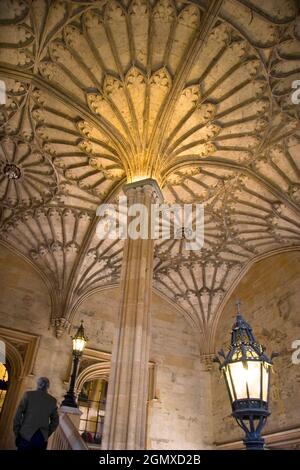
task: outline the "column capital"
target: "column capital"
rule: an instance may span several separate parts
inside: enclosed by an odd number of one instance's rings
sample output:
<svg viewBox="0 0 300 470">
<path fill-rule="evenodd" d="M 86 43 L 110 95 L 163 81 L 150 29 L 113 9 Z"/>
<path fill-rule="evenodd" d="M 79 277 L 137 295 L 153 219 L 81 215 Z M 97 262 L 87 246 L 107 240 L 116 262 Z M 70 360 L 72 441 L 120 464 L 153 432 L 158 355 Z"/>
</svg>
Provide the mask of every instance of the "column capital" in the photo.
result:
<svg viewBox="0 0 300 470">
<path fill-rule="evenodd" d="M 55 330 L 56 337 L 59 338 L 62 336 L 64 332 L 68 332 L 70 330 L 71 324 L 66 318 L 62 317 L 56 317 L 58 318 L 53 318 L 51 321 L 52 326 L 54 326 Z"/>
<path fill-rule="evenodd" d="M 214 363 L 215 354 L 209 353 L 204 353 L 200 355 L 200 360 L 201 364 L 204 366 L 205 371 L 211 371 Z"/>
<path fill-rule="evenodd" d="M 133 190 L 149 191 L 152 197 L 158 202 L 162 203 L 163 201 L 163 195 L 161 190 L 156 180 L 152 178 L 146 178 L 144 179 L 125 184 L 123 188 L 124 193 L 126 194 Z"/>
</svg>

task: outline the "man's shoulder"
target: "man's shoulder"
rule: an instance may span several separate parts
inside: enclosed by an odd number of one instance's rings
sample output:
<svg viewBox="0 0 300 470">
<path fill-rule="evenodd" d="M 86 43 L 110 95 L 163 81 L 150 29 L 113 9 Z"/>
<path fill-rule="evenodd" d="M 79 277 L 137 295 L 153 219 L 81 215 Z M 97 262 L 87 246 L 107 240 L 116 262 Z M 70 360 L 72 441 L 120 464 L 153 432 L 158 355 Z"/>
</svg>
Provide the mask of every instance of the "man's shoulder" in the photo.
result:
<svg viewBox="0 0 300 470">
<path fill-rule="evenodd" d="M 36 390 L 30 390 L 26 391 L 24 395 L 28 397 L 33 397 L 38 395 L 38 391 Z"/>
<path fill-rule="evenodd" d="M 54 404 L 56 405 L 57 403 L 57 399 L 53 396 L 47 393 L 47 395 L 49 398 L 53 403 Z"/>
<path fill-rule="evenodd" d="M 57 401 L 55 397 L 46 392 L 42 392 L 39 390 L 30 390 L 32 391 L 28 391 L 24 394 L 30 399 L 31 398 L 35 399 L 39 397 L 42 397 L 55 405 L 57 404 Z"/>
</svg>

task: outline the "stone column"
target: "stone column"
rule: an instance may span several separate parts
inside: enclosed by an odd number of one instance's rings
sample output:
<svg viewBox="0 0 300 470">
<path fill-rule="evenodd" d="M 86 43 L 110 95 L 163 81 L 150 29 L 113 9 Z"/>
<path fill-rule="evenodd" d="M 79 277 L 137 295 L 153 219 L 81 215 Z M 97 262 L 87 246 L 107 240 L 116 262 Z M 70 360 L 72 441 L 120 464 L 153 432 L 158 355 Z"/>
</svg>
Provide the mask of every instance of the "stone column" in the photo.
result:
<svg viewBox="0 0 300 470">
<path fill-rule="evenodd" d="M 109 382 L 102 449 L 145 449 L 147 395 L 148 391 L 148 372 L 150 333 L 151 302 L 153 271 L 154 242 L 148 235 L 146 239 L 127 237 L 124 249 L 120 288 L 120 304 L 114 340 L 110 378 Z M 125 186 L 124 191 L 128 199 L 128 209 L 134 204 L 142 204 L 148 209 L 148 226 L 150 230 L 151 214 L 151 204 L 162 198 L 160 190 L 155 180 L 145 179 Z M 130 216 L 127 220 L 130 224 Z"/>
</svg>

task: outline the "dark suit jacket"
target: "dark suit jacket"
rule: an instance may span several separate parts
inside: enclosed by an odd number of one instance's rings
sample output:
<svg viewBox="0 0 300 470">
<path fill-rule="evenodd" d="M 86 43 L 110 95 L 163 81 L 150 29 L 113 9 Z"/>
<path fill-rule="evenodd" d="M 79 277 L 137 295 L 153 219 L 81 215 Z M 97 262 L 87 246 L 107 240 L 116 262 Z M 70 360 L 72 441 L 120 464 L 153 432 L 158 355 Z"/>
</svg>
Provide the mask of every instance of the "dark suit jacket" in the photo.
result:
<svg viewBox="0 0 300 470">
<path fill-rule="evenodd" d="M 29 391 L 25 393 L 19 405 L 14 418 L 13 429 L 16 436 L 20 434 L 25 439 L 29 442 L 35 432 L 40 429 L 44 437 L 45 441 L 47 441 L 49 437 L 56 429 L 59 423 L 59 418 L 57 410 L 57 403 L 56 399 L 46 392 L 39 390 Z"/>
</svg>

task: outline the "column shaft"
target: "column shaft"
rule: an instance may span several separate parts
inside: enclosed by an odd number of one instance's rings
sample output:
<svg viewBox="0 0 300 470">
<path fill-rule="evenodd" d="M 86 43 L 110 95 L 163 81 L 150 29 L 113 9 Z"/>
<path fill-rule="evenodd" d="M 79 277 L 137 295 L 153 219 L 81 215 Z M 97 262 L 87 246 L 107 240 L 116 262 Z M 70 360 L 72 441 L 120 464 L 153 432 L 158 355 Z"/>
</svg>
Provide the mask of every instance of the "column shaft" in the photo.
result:
<svg viewBox="0 0 300 470">
<path fill-rule="evenodd" d="M 148 235 L 147 239 L 133 239 L 128 237 L 125 242 L 120 287 L 120 305 L 114 341 L 105 420 L 102 448 L 107 449 L 145 449 L 146 413 L 148 386 L 148 371 L 151 325 L 151 303 L 153 268 L 153 241 Z M 142 204 L 148 209 L 148 227 L 150 227 L 151 205 L 157 199 L 159 190 L 157 186 L 148 180 L 128 185 L 125 190 L 128 199 L 128 207 L 136 203 Z"/>
</svg>

